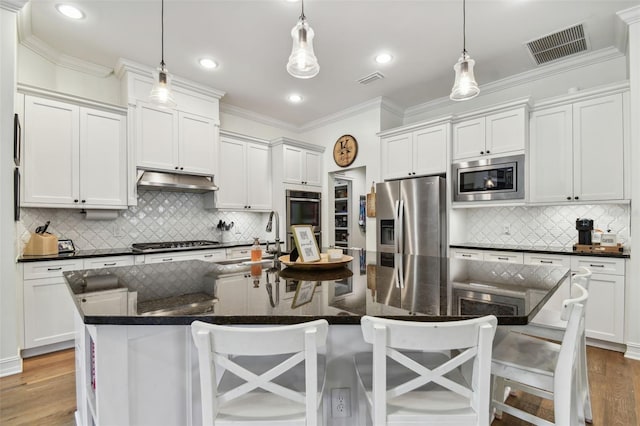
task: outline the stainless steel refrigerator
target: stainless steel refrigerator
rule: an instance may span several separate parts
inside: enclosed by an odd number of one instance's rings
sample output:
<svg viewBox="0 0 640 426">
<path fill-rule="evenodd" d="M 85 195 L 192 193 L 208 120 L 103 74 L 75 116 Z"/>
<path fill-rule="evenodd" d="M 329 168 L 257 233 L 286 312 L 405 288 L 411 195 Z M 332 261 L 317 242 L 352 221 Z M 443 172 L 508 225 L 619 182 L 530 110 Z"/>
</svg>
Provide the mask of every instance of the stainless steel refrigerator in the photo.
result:
<svg viewBox="0 0 640 426">
<path fill-rule="evenodd" d="M 445 256 L 446 222 L 445 179 L 438 176 L 426 177 L 385 182 L 376 185 L 377 248 L 379 253 L 391 253 L 414 254 L 430 256 Z"/>
</svg>

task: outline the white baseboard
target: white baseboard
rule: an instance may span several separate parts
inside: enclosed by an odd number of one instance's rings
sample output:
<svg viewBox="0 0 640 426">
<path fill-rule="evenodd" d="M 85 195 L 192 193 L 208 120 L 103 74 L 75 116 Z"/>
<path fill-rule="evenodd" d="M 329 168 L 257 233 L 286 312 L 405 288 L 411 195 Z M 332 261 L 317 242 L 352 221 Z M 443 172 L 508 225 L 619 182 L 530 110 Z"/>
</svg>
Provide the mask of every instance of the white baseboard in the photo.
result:
<svg viewBox="0 0 640 426">
<path fill-rule="evenodd" d="M 627 347 L 623 344 L 615 343 L 591 338 L 587 338 L 586 341 L 587 345 L 618 352 L 624 353 Z"/>
<path fill-rule="evenodd" d="M 0 377 L 3 377 L 15 374 L 22 373 L 22 359 L 19 355 L 14 357 L 0 359 Z"/>
<path fill-rule="evenodd" d="M 636 344 L 627 342 L 627 349 L 624 356 L 627 358 L 636 360 L 640 360 L 640 344 Z"/>
<path fill-rule="evenodd" d="M 29 358 L 35 356 L 67 349 L 74 347 L 75 341 L 73 340 L 69 340 L 67 341 L 61 342 L 22 350 L 22 358 Z"/>
</svg>

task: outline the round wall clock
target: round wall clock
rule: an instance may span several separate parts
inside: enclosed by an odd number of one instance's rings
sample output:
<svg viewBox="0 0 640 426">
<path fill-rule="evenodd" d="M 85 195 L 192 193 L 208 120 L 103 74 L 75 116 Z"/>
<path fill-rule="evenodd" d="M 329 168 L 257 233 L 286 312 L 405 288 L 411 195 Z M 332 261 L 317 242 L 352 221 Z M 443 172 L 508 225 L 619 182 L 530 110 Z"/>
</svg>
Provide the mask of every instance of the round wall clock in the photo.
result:
<svg viewBox="0 0 640 426">
<path fill-rule="evenodd" d="M 342 167 L 346 167 L 352 164 L 356 157 L 358 150 L 358 145 L 357 141 L 353 136 L 349 135 L 343 135 L 339 137 L 334 146 L 333 152 L 333 156 L 334 160 L 337 165 Z"/>
</svg>

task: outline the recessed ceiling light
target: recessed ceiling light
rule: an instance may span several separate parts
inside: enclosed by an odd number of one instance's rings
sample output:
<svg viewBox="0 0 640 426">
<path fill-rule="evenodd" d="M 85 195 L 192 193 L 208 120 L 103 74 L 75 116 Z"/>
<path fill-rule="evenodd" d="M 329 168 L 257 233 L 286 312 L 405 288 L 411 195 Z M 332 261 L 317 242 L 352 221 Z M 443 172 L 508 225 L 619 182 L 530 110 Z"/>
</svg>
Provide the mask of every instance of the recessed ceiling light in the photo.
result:
<svg viewBox="0 0 640 426">
<path fill-rule="evenodd" d="M 298 94 L 292 94 L 288 96 L 288 100 L 293 103 L 297 103 L 301 102 L 303 98 Z"/>
<path fill-rule="evenodd" d="M 59 13 L 63 14 L 63 15 L 72 19 L 81 19 L 85 16 L 83 12 L 79 9 L 74 6 L 66 4 L 59 4 L 55 6 Z"/>
<path fill-rule="evenodd" d="M 386 53 L 380 53 L 382 54 L 378 54 L 375 59 L 377 63 L 382 64 L 384 64 L 389 62 L 392 60 L 392 56 L 390 54 Z"/>
<path fill-rule="evenodd" d="M 208 69 L 214 69 L 218 67 L 218 63 L 213 60 L 209 58 L 203 58 L 199 60 L 200 65 L 205 68 Z"/>
</svg>

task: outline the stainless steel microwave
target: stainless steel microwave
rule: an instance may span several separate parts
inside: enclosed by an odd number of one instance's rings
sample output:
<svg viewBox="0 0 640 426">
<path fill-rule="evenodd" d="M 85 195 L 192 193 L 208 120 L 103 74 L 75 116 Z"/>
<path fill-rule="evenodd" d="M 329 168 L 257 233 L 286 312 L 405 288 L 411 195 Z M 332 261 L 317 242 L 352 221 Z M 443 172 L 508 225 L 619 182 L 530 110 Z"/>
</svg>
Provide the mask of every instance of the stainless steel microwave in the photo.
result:
<svg viewBox="0 0 640 426">
<path fill-rule="evenodd" d="M 525 155 L 520 155 L 509 156 L 454 163 L 452 167 L 452 175 L 453 201 L 480 201 L 503 200 L 524 199 L 525 195 L 524 183 L 525 171 Z"/>
</svg>

